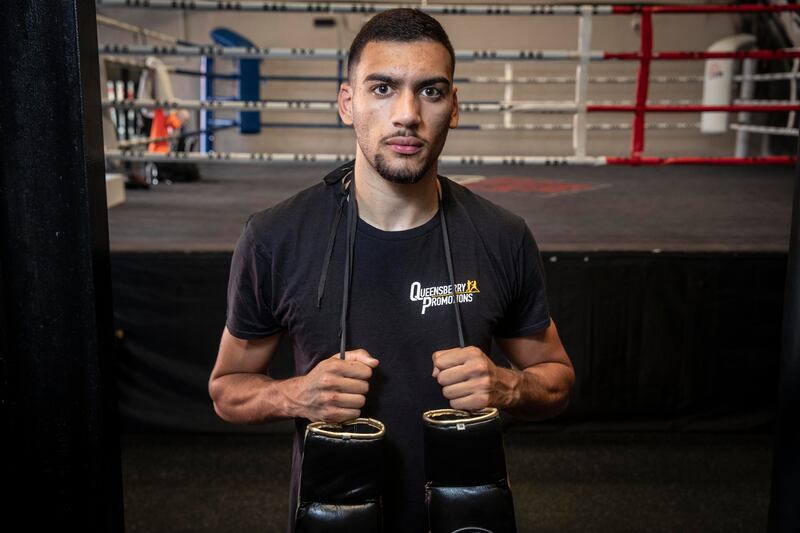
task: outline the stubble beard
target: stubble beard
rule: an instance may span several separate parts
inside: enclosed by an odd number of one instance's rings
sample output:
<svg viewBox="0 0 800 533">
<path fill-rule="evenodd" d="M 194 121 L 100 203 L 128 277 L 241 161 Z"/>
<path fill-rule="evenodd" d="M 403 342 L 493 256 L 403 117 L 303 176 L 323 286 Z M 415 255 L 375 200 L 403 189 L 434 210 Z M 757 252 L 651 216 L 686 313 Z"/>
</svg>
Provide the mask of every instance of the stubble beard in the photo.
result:
<svg viewBox="0 0 800 533">
<path fill-rule="evenodd" d="M 415 165 L 410 161 L 405 161 L 402 168 L 393 167 L 382 154 L 379 153 L 374 156 L 373 166 L 378 174 L 387 181 L 398 184 L 413 184 L 419 182 L 428 172 L 432 166 L 434 161 L 429 158 L 420 165 Z"/>
</svg>

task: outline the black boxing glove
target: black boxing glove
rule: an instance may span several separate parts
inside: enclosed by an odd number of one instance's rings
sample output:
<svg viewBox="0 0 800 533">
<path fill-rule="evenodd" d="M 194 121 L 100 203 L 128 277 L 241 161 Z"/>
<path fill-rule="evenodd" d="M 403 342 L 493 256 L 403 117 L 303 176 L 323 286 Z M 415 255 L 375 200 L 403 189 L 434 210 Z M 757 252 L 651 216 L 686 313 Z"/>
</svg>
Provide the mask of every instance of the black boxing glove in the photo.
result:
<svg viewBox="0 0 800 533">
<path fill-rule="evenodd" d="M 423 415 L 424 432 L 426 484 L 425 489 L 430 533 L 475 532 L 504 533 L 516 533 L 516 528 L 512 496 L 507 481 L 505 459 L 502 437 L 501 423 L 497 409 L 486 409 L 473 413 L 452 409 L 441 409 L 427 412 Z"/>
<path fill-rule="evenodd" d="M 341 424 L 330 424 L 319 422 L 309 424 L 305 433 L 299 493 L 295 524 L 295 533 L 377 533 L 382 531 L 383 437 L 385 430 L 383 424 L 373 419 L 361 418 Z"/>
</svg>

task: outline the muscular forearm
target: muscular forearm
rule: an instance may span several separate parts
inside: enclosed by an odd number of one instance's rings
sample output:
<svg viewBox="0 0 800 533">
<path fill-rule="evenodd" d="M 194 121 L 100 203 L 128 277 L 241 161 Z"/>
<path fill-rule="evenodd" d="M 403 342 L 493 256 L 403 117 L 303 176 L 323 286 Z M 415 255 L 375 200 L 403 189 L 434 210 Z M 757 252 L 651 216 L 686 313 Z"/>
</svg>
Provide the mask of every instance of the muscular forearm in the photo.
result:
<svg viewBox="0 0 800 533">
<path fill-rule="evenodd" d="M 218 377 L 210 384 L 210 392 L 217 414 L 223 419 L 229 422 L 243 424 L 258 424 L 303 416 L 302 407 L 296 399 L 302 377 L 298 377 L 284 380 L 276 380 L 262 374 L 238 373 Z"/>
<path fill-rule="evenodd" d="M 574 380 L 574 373 L 571 367 L 560 363 L 550 362 L 532 366 L 523 370 L 500 368 L 497 406 L 518 418 L 531 421 L 546 419 L 557 415 L 565 409 L 568 403 L 569 391 Z"/>
</svg>

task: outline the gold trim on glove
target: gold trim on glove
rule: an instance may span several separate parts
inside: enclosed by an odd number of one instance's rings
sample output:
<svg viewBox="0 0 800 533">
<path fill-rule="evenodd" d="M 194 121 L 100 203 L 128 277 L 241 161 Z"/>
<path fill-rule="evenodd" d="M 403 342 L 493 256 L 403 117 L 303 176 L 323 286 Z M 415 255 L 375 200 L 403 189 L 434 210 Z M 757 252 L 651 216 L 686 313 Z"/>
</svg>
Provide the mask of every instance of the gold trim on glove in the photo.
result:
<svg viewBox="0 0 800 533">
<path fill-rule="evenodd" d="M 377 440 L 383 437 L 385 433 L 385 428 L 384 424 L 377 420 L 370 418 L 358 418 L 340 423 L 313 422 L 308 425 L 306 431 L 334 438 L 338 438 L 344 440 L 356 439 L 361 440 Z M 378 431 L 367 433 L 362 433 L 347 431 L 345 429 L 359 425 L 366 425 Z"/>
<path fill-rule="evenodd" d="M 486 421 L 499 416 L 499 411 L 495 408 L 486 408 L 472 412 L 456 409 L 447 408 L 427 411 L 423 415 L 423 420 L 429 424 L 439 426 L 454 426 L 463 425 Z M 441 417 L 451 417 L 446 420 L 436 420 Z"/>
</svg>

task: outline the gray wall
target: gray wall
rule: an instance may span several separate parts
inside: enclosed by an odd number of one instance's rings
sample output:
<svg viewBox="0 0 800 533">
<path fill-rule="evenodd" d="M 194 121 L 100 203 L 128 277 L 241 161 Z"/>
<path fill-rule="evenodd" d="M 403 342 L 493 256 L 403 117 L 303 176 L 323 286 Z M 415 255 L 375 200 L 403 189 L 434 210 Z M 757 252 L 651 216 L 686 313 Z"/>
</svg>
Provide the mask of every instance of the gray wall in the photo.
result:
<svg viewBox="0 0 800 533">
<path fill-rule="evenodd" d="M 368 16 L 358 15 L 333 15 L 337 22 L 334 28 L 313 28 L 313 15 L 213 11 L 209 12 L 100 8 L 102 14 L 193 41 L 207 43 L 212 29 L 223 25 L 241 33 L 260 46 L 346 48 Z M 456 49 L 577 49 L 577 17 L 440 16 L 439 20 L 448 32 Z M 538 155 L 571 155 L 571 132 L 452 131 L 444 153 L 452 155 L 487 154 Z M 351 130 L 269 129 L 258 135 L 242 136 L 235 130 L 218 134 L 217 150 L 325 153 L 353 153 L 354 139 Z M 654 17 L 654 50 L 704 50 L 718 39 L 736 33 L 736 18 L 729 15 L 660 15 Z M 705 135 L 693 130 L 647 131 L 645 155 L 733 155 L 734 134 Z M 591 49 L 610 51 L 637 51 L 639 41 L 634 16 L 595 16 Z M 336 83 L 308 83 L 268 82 L 261 87 L 262 99 L 335 99 Z M 588 155 L 627 155 L 630 149 L 630 131 L 588 133 Z M 282 74 L 299 73 L 336 75 L 335 62 L 270 60 L 262 63 L 262 74 Z M 566 100 L 574 98 L 573 85 L 515 86 L 515 100 Z M 650 99 L 701 99 L 703 87 L 699 84 L 651 84 Z M 575 75 L 575 62 L 514 63 L 514 75 Z M 589 100 L 633 100 L 634 84 L 622 85 L 590 85 Z M 666 61 L 652 64 L 651 75 L 672 74 L 702 75 L 704 62 Z M 463 85 L 458 89 L 461 100 L 503 99 L 503 85 Z M 335 122 L 334 113 L 263 112 L 261 120 Z M 504 64 L 500 62 L 463 62 L 457 65 L 456 76 L 481 75 L 503 75 Z M 605 62 L 591 64 L 590 75 L 636 75 L 637 62 Z M 174 80 L 177 97 L 198 99 L 198 79 L 182 77 Z M 99 27 L 99 43 L 134 42 L 134 36 L 123 31 Z M 699 114 L 650 114 L 649 122 L 699 122 Z M 517 115 L 515 122 L 571 122 L 571 115 Z M 462 124 L 503 123 L 500 114 L 462 114 Z M 591 114 L 590 122 L 631 122 L 632 114 Z M 195 70 L 199 65 L 195 58 L 167 58 L 168 63 Z M 235 85 L 231 82 L 218 82 L 216 92 L 235 94 Z M 219 70 L 233 70 L 232 60 L 218 60 Z"/>
</svg>

